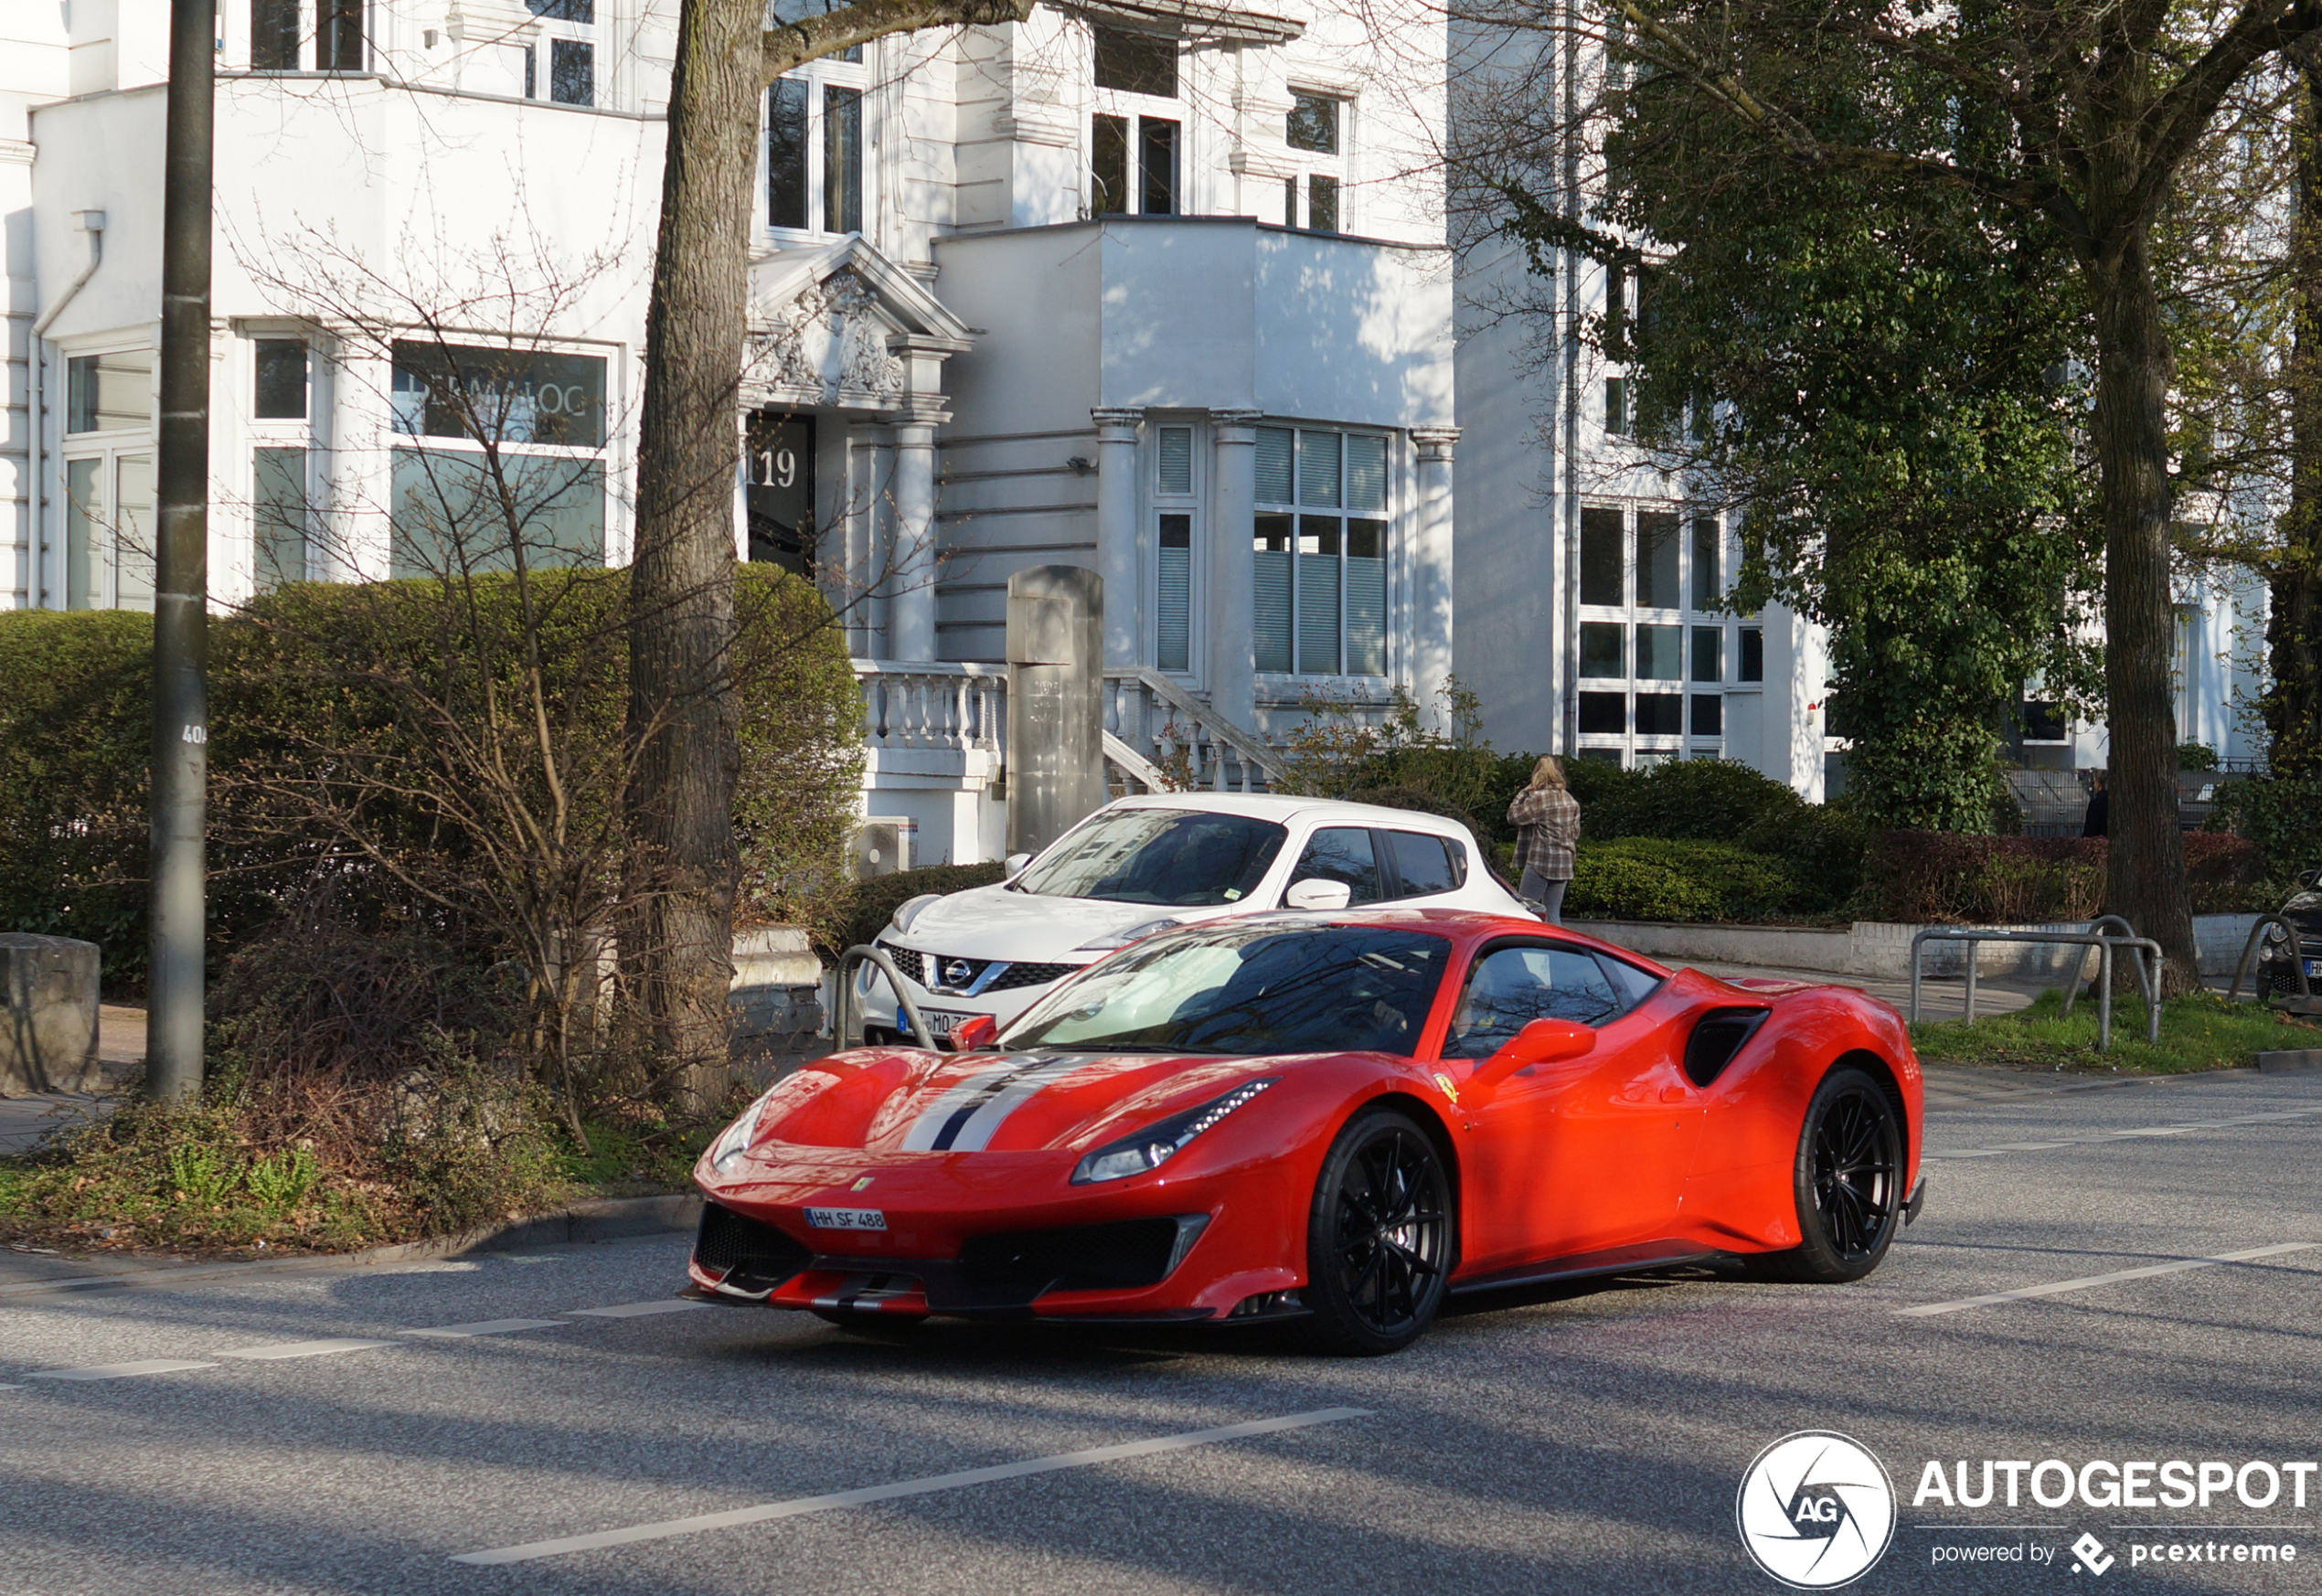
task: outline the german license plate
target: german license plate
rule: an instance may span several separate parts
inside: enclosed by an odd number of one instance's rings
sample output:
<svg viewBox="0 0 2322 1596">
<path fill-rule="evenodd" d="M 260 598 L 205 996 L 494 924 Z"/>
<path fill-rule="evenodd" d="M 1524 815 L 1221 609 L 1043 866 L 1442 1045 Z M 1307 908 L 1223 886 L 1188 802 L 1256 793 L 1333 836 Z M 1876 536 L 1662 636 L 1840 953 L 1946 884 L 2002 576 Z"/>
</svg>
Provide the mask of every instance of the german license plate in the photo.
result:
<svg viewBox="0 0 2322 1596">
<path fill-rule="evenodd" d="M 888 1229 L 883 1210 L 857 1208 L 807 1208 L 805 1212 L 810 1227 L 822 1229 L 883 1231 Z"/>
<path fill-rule="evenodd" d="M 948 1041 L 950 1035 L 959 1026 L 975 1016 L 964 1012 L 921 1009 L 921 1014 L 932 1037 L 939 1042 Z M 898 1030 L 906 1032 L 909 1028 L 907 1017 L 899 1016 Z"/>
<path fill-rule="evenodd" d="M 2306 960 L 2306 972 L 2309 978 L 2322 978 L 2322 960 Z"/>
</svg>

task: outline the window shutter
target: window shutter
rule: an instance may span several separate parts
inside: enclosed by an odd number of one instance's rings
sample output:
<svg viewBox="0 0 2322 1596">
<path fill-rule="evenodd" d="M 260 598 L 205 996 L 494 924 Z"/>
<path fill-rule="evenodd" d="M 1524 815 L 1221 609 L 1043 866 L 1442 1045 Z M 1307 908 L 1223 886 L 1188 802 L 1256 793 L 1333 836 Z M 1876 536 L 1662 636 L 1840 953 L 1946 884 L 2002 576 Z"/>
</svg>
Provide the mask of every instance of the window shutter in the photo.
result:
<svg viewBox="0 0 2322 1596">
<path fill-rule="evenodd" d="M 1337 675 L 1340 669 L 1339 648 L 1341 623 L 1338 523 L 1332 517 L 1302 517 L 1298 569 L 1298 670 L 1303 675 Z"/>
<path fill-rule="evenodd" d="M 1256 516 L 1252 575 L 1253 595 L 1253 665 L 1261 672 L 1289 673 L 1293 668 L 1292 623 L 1292 559 L 1288 516 Z"/>
<path fill-rule="evenodd" d="M 1159 429 L 1158 469 L 1158 492 L 1168 495 L 1189 495 L 1192 491 L 1192 430 L 1188 427 L 1165 427 Z"/>
<path fill-rule="evenodd" d="M 1340 435 L 1335 432 L 1308 431 L 1299 433 L 1298 458 L 1299 505 L 1313 507 L 1335 507 L 1340 505 Z"/>
<path fill-rule="evenodd" d="M 1292 476 L 1293 431 L 1289 429 L 1262 427 L 1256 429 L 1255 495 L 1258 504 L 1286 505 L 1293 503 Z"/>
<path fill-rule="evenodd" d="M 1386 439 L 1375 436 L 1351 435 L 1347 438 L 1347 509 L 1357 513 L 1379 514 L 1385 510 L 1386 457 Z"/>
<path fill-rule="evenodd" d="M 1346 563 L 1347 609 L 1347 673 L 1352 675 L 1382 676 L 1386 674 L 1385 645 L 1386 571 L 1383 523 L 1355 521 L 1348 526 L 1348 557 Z"/>
<path fill-rule="evenodd" d="M 1164 671 L 1184 672 L 1189 668 L 1190 520 L 1189 515 L 1163 515 L 1160 519 L 1156 591 L 1157 606 L 1156 665 Z"/>
</svg>

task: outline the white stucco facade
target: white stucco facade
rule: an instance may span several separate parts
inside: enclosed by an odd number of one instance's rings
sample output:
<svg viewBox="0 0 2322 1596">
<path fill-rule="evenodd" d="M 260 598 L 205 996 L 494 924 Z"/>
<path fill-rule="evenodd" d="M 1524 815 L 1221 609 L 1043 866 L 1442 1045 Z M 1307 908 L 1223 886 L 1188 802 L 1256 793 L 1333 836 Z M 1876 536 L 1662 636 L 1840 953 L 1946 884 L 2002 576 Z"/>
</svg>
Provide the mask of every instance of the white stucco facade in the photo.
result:
<svg viewBox="0 0 2322 1596">
<path fill-rule="evenodd" d="M 1443 122 L 1441 20 L 1377 5 L 1315 12 L 1043 5 L 1023 25 L 896 37 L 792 74 L 762 102 L 735 537 L 740 555 L 808 565 L 843 611 L 874 731 L 866 813 L 915 822 L 918 862 L 995 857 L 1002 834 L 1001 765 L 988 702 L 1004 654 L 1005 582 L 1018 568 L 1063 561 L 1101 570 L 1121 714 L 1170 686 L 1223 722 L 1266 737 L 1315 697 L 1380 703 L 1398 686 L 1431 701 L 1451 669 L 1456 452 L 1452 280 L 1438 182 L 1426 168 Z M 449 375 L 514 402 L 495 435 L 543 481 L 542 544 L 568 561 L 628 559 L 646 300 L 664 149 L 675 0 L 224 0 L 218 60 L 210 593 L 225 608 L 277 581 L 408 575 L 442 549 L 475 442 L 444 419 Z M 0 488 L 0 607 L 147 607 L 166 0 L 75 0 L 71 6 L 5 7 L 0 57 L 0 212 L 7 221 L 9 404 Z"/>
</svg>

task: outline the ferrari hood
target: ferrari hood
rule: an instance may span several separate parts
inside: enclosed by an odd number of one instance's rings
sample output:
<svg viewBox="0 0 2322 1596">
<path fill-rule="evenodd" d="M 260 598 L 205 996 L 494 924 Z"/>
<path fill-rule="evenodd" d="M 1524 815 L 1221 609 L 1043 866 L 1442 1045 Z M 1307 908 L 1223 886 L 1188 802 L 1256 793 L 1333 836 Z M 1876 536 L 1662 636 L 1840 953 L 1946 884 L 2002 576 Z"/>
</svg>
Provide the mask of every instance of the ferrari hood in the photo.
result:
<svg viewBox="0 0 2322 1596">
<path fill-rule="evenodd" d="M 996 885 L 948 894 L 919 912 L 907 933 L 881 932 L 883 937 L 927 953 L 1021 963 L 1085 963 L 1102 956 L 1102 950 L 1081 951 L 1081 944 L 1112 933 L 1163 919 L 1190 921 L 1231 912 L 1234 907 L 1190 909 L 1024 893 Z"/>
<path fill-rule="evenodd" d="M 881 1153 L 933 1154 L 1081 1149 L 1220 1094 L 1261 1074 L 1278 1073 L 1281 1060 L 1079 1053 L 951 1054 L 867 1049 L 823 1059 L 780 1082 L 766 1103 L 753 1141 Z"/>
</svg>

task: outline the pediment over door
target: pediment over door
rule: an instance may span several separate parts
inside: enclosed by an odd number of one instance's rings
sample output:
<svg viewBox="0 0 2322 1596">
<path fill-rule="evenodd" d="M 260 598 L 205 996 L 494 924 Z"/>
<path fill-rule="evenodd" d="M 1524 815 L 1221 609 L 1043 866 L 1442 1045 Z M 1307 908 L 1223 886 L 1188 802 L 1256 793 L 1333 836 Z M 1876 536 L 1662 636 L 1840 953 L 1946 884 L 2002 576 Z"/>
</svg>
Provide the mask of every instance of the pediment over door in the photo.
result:
<svg viewBox="0 0 2322 1596">
<path fill-rule="evenodd" d="M 833 407 L 900 417 L 943 420 L 942 361 L 972 346 L 968 328 L 916 280 L 857 236 L 814 251 L 783 251 L 752 263 L 750 321 L 740 392 L 745 409 Z"/>
</svg>

